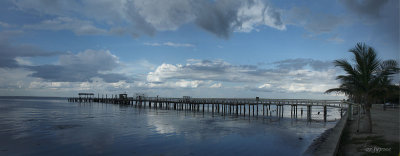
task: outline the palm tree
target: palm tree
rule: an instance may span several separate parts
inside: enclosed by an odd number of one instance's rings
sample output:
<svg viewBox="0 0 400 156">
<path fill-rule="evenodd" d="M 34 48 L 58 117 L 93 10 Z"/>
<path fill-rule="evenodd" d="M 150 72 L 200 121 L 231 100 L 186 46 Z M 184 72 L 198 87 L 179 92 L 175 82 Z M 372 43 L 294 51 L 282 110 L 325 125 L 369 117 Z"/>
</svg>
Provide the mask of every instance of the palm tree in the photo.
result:
<svg viewBox="0 0 400 156">
<path fill-rule="evenodd" d="M 379 60 L 375 51 L 372 47 L 368 46 L 363 43 L 357 43 L 356 47 L 348 51 L 354 54 L 353 61 L 356 63 L 352 65 L 351 63 L 344 59 L 335 60 L 334 62 L 335 66 L 340 67 L 346 72 L 346 75 L 340 75 L 336 77 L 342 84 L 337 88 L 333 88 L 326 91 L 325 93 L 337 92 L 338 93 L 344 93 L 351 100 L 356 103 L 361 103 L 364 107 L 366 114 L 368 122 L 367 131 L 372 133 L 372 123 L 370 110 L 372 105 L 372 101 L 376 100 L 381 95 L 391 88 L 391 76 L 399 71 L 396 60 L 389 60 L 383 61 Z"/>
</svg>

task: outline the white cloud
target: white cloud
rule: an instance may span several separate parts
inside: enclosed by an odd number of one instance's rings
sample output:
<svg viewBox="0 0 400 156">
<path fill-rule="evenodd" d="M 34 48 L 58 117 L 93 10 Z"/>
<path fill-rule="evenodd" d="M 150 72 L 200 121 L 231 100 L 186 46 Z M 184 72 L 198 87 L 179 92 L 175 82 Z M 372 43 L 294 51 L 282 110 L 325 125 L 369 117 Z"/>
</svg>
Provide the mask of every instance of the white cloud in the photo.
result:
<svg viewBox="0 0 400 156">
<path fill-rule="evenodd" d="M 28 85 L 29 81 L 33 81 L 37 79 L 34 78 L 29 77 L 29 74 L 33 73 L 32 72 L 25 69 L 15 68 L 17 69 L 5 68 L 0 68 L 0 88 L 3 89 L 13 89 L 24 88 L 28 87 Z"/>
<path fill-rule="evenodd" d="M 280 15 L 275 9 L 270 6 L 265 4 L 262 0 L 257 0 L 252 3 L 245 3 L 239 8 L 237 14 L 238 18 L 238 21 L 242 21 L 241 22 L 238 27 L 237 25 L 236 31 L 241 32 L 250 32 L 254 30 L 258 31 L 259 30 L 255 28 L 260 25 L 264 25 L 280 30 L 284 30 L 286 29 L 285 25 L 282 24 L 280 20 Z"/>
<path fill-rule="evenodd" d="M 186 43 L 176 43 L 172 42 L 156 43 L 146 43 L 148 42 L 144 43 L 144 45 L 148 46 L 159 47 L 157 46 L 162 46 L 177 47 L 196 47 L 192 44 Z"/>
<path fill-rule="evenodd" d="M 206 60 L 199 60 L 189 59 L 185 65 L 178 64 L 174 65 L 165 63 L 159 66 L 153 71 L 148 73 L 147 77 L 147 81 L 151 83 L 161 84 L 167 82 L 178 80 L 189 80 L 212 81 L 216 81 L 229 82 L 235 84 L 248 84 L 247 89 L 258 91 L 267 91 L 278 90 L 290 92 L 322 92 L 330 88 L 337 86 L 337 82 L 335 79 L 336 70 L 332 68 L 320 68 L 316 69 L 310 68 L 306 68 L 308 63 L 308 62 L 299 61 L 300 64 L 296 63 L 299 68 L 287 68 L 287 64 L 281 68 L 273 68 L 261 69 L 255 66 L 243 65 L 232 65 L 221 60 L 216 60 L 212 61 Z M 210 88 L 219 88 L 220 82 L 212 85 Z M 265 83 L 265 79 L 270 82 Z M 261 85 L 255 85 L 261 83 Z"/>
<path fill-rule="evenodd" d="M 107 81 L 103 79 L 102 74 L 89 75 L 86 81 L 71 81 L 70 76 L 65 76 L 64 72 L 55 71 L 51 71 L 46 68 L 42 68 L 48 75 L 34 75 L 36 72 L 24 69 L 8 69 L 0 68 L 0 95 L 9 95 L 17 90 L 19 95 L 26 93 L 30 95 L 72 96 L 79 92 L 87 92 L 115 94 L 126 92 L 131 95 L 140 92 L 145 93 L 149 95 L 176 96 L 188 95 L 200 97 L 208 96 L 213 97 L 222 96 L 226 97 L 237 96 L 242 97 L 255 96 L 255 95 L 264 97 L 266 92 L 270 95 L 280 94 L 279 98 L 290 93 L 297 96 L 305 94 L 309 95 L 322 96 L 322 92 L 330 88 L 337 87 L 338 83 L 334 78 L 336 74 L 335 69 L 329 68 L 321 70 L 316 70 L 312 68 L 287 68 L 284 66 L 281 68 L 272 67 L 268 68 L 260 68 L 256 66 L 246 65 L 233 65 L 222 60 L 204 60 L 188 59 L 185 65 L 177 64 L 176 65 L 165 63 L 157 67 L 152 70 L 145 75 L 134 81 L 127 81 L 123 79 L 116 79 L 112 81 Z M 95 64 L 96 60 L 109 64 L 120 67 L 118 61 L 111 61 L 111 63 L 107 63 L 109 59 L 103 60 L 101 55 L 107 56 L 113 60 L 119 58 L 106 51 L 99 52 L 99 51 L 88 50 L 80 53 L 68 55 L 61 59 L 58 65 L 64 67 L 72 65 L 76 70 L 80 70 L 83 66 L 102 65 L 100 64 Z M 86 65 L 75 67 L 81 58 L 89 58 Z M 101 71 L 106 70 L 115 70 L 114 68 L 98 67 Z M 143 61 L 136 61 L 145 64 L 152 64 L 145 60 Z M 53 76 L 64 76 L 65 80 Z M 75 75 L 81 75 L 83 74 L 75 71 Z M 57 73 L 52 76 L 51 73 Z M 130 72 L 134 72 L 133 68 Z"/>
<path fill-rule="evenodd" d="M 261 85 L 257 88 L 270 88 L 271 86 L 271 84 L 266 83 Z"/>
<path fill-rule="evenodd" d="M 162 45 L 164 45 L 174 47 L 194 47 L 194 45 L 193 44 L 181 43 L 166 42 Z"/>
<path fill-rule="evenodd" d="M 216 83 L 212 85 L 211 84 L 210 88 L 221 88 L 222 87 L 222 83 Z"/>
<path fill-rule="evenodd" d="M 32 66 L 33 64 L 28 58 L 24 57 L 16 57 L 15 60 L 16 61 L 18 65 L 23 65 L 21 66 L 27 65 L 28 66 Z"/>
<path fill-rule="evenodd" d="M 182 80 L 174 81 L 168 81 L 161 83 L 151 83 L 153 82 L 142 84 L 142 87 L 157 88 L 197 88 L 206 83 L 204 81 L 196 80 L 186 80 L 180 79 Z"/>
</svg>

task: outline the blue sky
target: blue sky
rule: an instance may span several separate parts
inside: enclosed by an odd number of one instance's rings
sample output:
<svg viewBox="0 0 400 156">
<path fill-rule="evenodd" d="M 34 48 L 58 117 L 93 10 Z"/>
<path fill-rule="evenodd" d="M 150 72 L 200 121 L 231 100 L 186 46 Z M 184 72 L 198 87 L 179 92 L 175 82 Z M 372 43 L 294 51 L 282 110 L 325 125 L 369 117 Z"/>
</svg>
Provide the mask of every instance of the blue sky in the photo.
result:
<svg viewBox="0 0 400 156">
<path fill-rule="evenodd" d="M 399 2 L 395 0 L 339 0 L 303 1 L 279 0 L 218 0 L 212 1 L 190 0 L 173 0 L 169 1 L 151 0 L 109 0 L 93 1 L 89 0 L 55 1 L 6 0 L 0 2 L 0 52 L 2 56 L 0 66 L 0 95 L 41 96 L 71 96 L 81 92 L 91 92 L 103 94 L 114 94 L 125 92 L 129 94 L 142 93 L 152 96 L 156 95 L 180 97 L 187 94 L 196 97 L 243 97 L 292 98 L 339 99 L 343 96 L 322 94 L 325 90 L 339 85 L 335 77 L 342 71 L 332 65 L 332 60 L 352 57 L 348 51 L 358 42 L 364 42 L 376 49 L 381 59 L 399 59 Z"/>
</svg>

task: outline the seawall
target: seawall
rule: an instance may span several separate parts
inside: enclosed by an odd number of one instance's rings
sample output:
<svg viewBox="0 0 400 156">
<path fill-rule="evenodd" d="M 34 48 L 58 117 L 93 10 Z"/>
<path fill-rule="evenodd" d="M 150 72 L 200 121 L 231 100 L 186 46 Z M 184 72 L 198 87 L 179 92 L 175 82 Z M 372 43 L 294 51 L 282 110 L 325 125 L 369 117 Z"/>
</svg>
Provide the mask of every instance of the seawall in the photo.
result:
<svg viewBox="0 0 400 156">
<path fill-rule="evenodd" d="M 348 119 L 348 113 L 347 110 L 345 114 L 338 123 L 332 128 L 327 130 L 323 133 L 321 134 L 319 138 L 316 139 L 304 153 L 304 155 L 327 156 L 332 156 L 336 155 L 337 152 L 339 147 L 340 140 Z"/>
</svg>

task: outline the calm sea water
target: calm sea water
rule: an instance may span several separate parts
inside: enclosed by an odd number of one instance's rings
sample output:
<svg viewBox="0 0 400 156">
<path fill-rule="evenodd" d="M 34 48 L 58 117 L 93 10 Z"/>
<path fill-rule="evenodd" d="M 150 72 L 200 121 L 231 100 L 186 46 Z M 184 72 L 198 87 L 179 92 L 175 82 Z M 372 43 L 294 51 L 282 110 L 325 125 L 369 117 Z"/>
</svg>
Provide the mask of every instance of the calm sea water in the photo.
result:
<svg viewBox="0 0 400 156">
<path fill-rule="evenodd" d="M 69 103 L 63 98 L 39 98 L 27 97 L 23 98 L 7 97 L 0 97 L 0 155 L 301 155 L 312 142 L 316 138 L 322 133 L 336 124 L 334 120 L 340 118 L 339 110 L 330 109 L 328 119 L 333 121 L 327 122 L 315 121 L 307 123 L 305 114 L 297 119 L 290 118 L 290 108 L 285 109 L 285 118 L 267 117 L 249 117 L 221 116 L 217 114 L 197 112 L 154 109 L 96 103 Z M 323 115 L 317 115 L 317 108 L 313 113 L 313 118 L 321 119 Z"/>
</svg>

